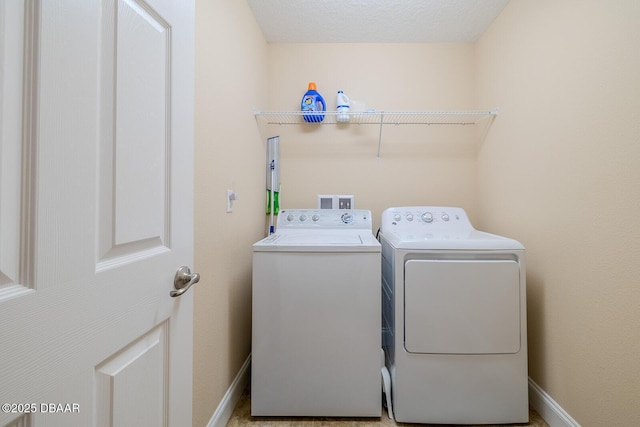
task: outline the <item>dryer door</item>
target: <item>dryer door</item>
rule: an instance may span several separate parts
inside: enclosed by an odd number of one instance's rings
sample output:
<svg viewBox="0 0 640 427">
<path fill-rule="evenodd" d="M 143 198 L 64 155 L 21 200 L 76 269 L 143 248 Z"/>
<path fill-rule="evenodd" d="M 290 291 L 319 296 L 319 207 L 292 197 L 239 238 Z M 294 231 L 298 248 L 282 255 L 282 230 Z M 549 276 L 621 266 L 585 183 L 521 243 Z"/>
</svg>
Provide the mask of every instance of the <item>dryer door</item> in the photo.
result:
<svg viewBox="0 0 640 427">
<path fill-rule="evenodd" d="M 405 349 L 411 353 L 459 354 L 483 354 L 516 353 L 520 350 L 520 272 L 518 263 L 513 260 L 410 260 L 405 262 L 405 284 L 404 288 L 405 318 L 404 333 Z"/>
</svg>

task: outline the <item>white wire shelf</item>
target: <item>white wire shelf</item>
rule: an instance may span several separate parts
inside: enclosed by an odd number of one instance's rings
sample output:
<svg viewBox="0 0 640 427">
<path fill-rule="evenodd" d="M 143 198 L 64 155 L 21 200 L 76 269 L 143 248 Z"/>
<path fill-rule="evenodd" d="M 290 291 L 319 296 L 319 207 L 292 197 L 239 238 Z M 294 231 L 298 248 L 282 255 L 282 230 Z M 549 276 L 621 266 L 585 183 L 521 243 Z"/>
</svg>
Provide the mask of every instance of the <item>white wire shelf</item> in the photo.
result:
<svg viewBox="0 0 640 427">
<path fill-rule="evenodd" d="M 334 111 L 328 111 L 320 113 L 311 113 L 314 117 L 323 116 L 322 121 L 316 122 L 308 122 L 303 119 L 307 113 L 299 111 L 254 111 L 257 123 L 287 125 L 304 125 L 313 126 L 327 124 L 349 125 L 354 124 L 368 124 L 379 125 L 377 159 L 380 159 L 383 125 L 404 125 L 408 124 L 417 125 L 472 125 L 477 124 L 489 118 L 497 116 L 499 110 L 438 111 L 381 111 L 349 112 L 349 122 L 337 122 L 338 115 L 342 115 L 345 113 Z"/>
<path fill-rule="evenodd" d="M 313 113 L 314 116 L 324 114 L 323 120 L 319 122 L 309 123 L 304 120 L 305 113 L 298 111 L 254 111 L 256 120 L 268 124 L 293 125 L 306 124 L 312 125 L 323 124 L 376 124 L 380 125 L 387 124 L 394 124 L 398 125 L 409 124 L 450 125 L 464 125 L 475 124 L 485 119 L 499 114 L 497 110 L 477 111 L 478 110 L 469 111 L 383 111 L 349 112 L 349 122 L 338 122 L 337 118 L 340 113 L 336 111 L 328 111 L 321 113 Z"/>
</svg>

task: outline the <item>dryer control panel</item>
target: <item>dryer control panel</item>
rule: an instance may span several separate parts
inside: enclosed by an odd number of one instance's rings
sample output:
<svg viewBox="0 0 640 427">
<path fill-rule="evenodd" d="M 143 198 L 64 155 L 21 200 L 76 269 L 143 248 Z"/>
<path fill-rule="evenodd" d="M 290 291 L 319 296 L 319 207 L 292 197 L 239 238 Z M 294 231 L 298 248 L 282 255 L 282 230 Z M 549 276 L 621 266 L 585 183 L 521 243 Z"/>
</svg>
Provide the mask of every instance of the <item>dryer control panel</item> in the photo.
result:
<svg viewBox="0 0 640 427">
<path fill-rule="evenodd" d="M 459 233 L 469 232 L 474 229 L 470 222 L 464 209 L 456 207 L 422 206 L 411 206 L 407 207 L 393 207 L 385 210 L 382 215 L 381 232 L 393 232 L 402 234 L 406 233 L 411 234 L 440 232 Z"/>
<path fill-rule="evenodd" d="M 371 212 L 369 210 L 357 209 L 284 209 L 279 212 L 277 226 L 279 230 L 288 229 L 316 229 L 320 228 L 335 229 L 361 229 L 372 230 Z"/>
</svg>

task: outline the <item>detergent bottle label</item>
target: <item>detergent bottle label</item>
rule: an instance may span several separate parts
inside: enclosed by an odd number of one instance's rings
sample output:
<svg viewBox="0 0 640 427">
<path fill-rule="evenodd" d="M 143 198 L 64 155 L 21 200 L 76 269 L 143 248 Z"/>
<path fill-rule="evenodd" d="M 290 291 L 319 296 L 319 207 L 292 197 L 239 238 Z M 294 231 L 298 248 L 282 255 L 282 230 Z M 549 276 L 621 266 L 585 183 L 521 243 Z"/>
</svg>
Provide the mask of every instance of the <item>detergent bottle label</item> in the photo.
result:
<svg viewBox="0 0 640 427">
<path fill-rule="evenodd" d="M 302 110 L 305 111 L 317 111 L 317 103 L 316 98 L 318 98 L 314 95 L 305 95 L 302 102 Z"/>
</svg>

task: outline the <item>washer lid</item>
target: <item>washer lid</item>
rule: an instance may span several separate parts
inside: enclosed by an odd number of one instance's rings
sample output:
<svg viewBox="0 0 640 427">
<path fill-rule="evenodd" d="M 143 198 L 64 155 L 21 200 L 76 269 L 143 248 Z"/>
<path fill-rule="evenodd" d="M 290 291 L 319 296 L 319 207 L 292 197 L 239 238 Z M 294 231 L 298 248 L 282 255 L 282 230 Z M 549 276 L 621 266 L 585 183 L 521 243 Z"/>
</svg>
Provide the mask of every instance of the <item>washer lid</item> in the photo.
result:
<svg viewBox="0 0 640 427">
<path fill-rule="evenodd" d="M 362 230 L 358 231 L 316 230 L 301 230 L 297 232 L 276 233 L 261 240 L 253 245 L 254 251 L 285 251 L 308 252 L 320 251 L 323 252 L 380 252 L 381 248 L 380 244 L 370 232 Z"/>
</svg>

